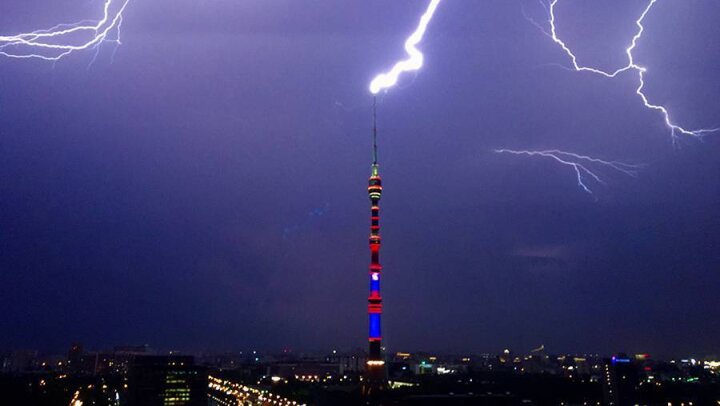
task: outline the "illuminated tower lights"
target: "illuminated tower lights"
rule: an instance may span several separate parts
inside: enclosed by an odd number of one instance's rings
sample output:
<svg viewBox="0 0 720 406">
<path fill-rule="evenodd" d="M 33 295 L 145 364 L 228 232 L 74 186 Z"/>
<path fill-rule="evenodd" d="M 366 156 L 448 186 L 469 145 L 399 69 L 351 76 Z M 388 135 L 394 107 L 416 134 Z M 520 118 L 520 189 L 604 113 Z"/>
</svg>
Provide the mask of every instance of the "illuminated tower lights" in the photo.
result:
<svg viewBox="0 0 720 406">
<path fill-rule="evenodd" d="M 371 221 L 369 243 L 371 254 L 371 263 L 369 269 L 370 281 L 368 303 L 369 329 L 369 349 L 367 365 L 367 375 L 368 383 L 366 393 L 383 388 L 385 379 L 385 364 L 382 353 L 381 317 L 382 313 L 382 298 L 380 292 L 380 283 L 382 267 L 379 261 L 379 255 L 381 243 L 379 219 L 380 221 L 379 204 L 382 192 L 382 184 L 377 161 L 377 129 L 375 117 L 375 99 L 373 109 L 373 163 L 371 169 L 371 175 L 369 179 L 368 192 L 371 203 Z"/>
</svg>

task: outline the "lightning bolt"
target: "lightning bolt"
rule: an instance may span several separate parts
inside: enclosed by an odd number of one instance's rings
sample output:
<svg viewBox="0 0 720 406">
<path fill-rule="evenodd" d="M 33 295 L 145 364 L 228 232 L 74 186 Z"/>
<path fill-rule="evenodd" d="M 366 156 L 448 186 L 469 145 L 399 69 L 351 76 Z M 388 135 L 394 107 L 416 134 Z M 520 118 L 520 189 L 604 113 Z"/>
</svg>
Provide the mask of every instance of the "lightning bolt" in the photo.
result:
<svg viewBox="0 0 720 406">
<path fill-rule="evenodd" d="M 647 69 L 637 64 L 635 61 L 633 53 L 639 40 L 641 39 L 645 29 L 643 21 L 658 0 L 651 0 L 645 8 L 640 16 L 635 22 L 638 30 L 625 50 L 628 64 L 614 71 L 605 71 L 601 69 L 581 65 L 576 56 L 566 43 L 558 36 L 556 26 L 556 7 L 560 0 L 551 0 L 548 7 L 541 1 L 549 15 L 550 32 L 543 31 L 550 36 L 555 43 L 566 53 L 572 63 L 573 69 L 578 72 L 588 72 L 610 78 L 614 78 L 623 72 L 632 71 L 636 72 L 638 76 L 638 86 L 636 89 L 636 93 L 641 99 L 645 107 L 652 110 L 660 112 L 664 119 L 665 124 L 671 130 L 671 134 L 674 140 L 679 134 L 689 136 L 699 137 L 709 133 L 712 133 L 720 130 L 720 128 L 690 130 L 680 126 L 672 121 L 668 109 L 664 106 L 651 103 L 644 92 L 645 85 L 644 78 Z"/>
<path fill-rule="evenodd" d="M 431 0 L 430 4 L 425 12 L 422 16 L 416 29 L 405 42 L 405 50 L 408 56 L 407 59 L 397 62 L 390 71 L 377 75 L 372 81 L 370 85 L 370 92 L 375 95 L 382 90 L 392 87 L 396 84 L 400 75 L 405 72 L 418 70 L 422 67 L 424 59 L 423 54 L 417 49 L 417 45 L 422 41 L 428 25 L 432 19 L 441 0 Z"/>
<path fill-rule="evenodd" d="M 497 149 L 493 152 L 500 153 L 537 157 L 537 156 L 551 159 L 563 165 L 568 166 L 574 169 L 577 181 L 579 187 L 589 194 L 593 194 L 589 184 L 590 180 L 596 183 L 602 184 L 606 184 L 599 175 L 597 167 L 605 167 L 629 176 L 634 177 L 638 177 L 638 172 L 645 165 L 623 163 L 618 161 L 608 161 L 584 155 L 558 150 L 543 150 L 539 151 L 523 150 Z"/>
<path fill-rule="evenodd" d="M 123 14 L 130 0 L 105 0 L 103 11 L 103 17 L 99 20 L 84 20 L 76 23 L 66 24 L 60 24 L 48 29 L 40 30 L 8 36 L 0 36 L 0 56 L 19 59 L 38 59 L 50 61 L 57 61 L 75 52 L 90 49 L 95 49 L 106 41 L 113 42 L 120 46 L 120 30 L 123 19 Z"/>
</svg>

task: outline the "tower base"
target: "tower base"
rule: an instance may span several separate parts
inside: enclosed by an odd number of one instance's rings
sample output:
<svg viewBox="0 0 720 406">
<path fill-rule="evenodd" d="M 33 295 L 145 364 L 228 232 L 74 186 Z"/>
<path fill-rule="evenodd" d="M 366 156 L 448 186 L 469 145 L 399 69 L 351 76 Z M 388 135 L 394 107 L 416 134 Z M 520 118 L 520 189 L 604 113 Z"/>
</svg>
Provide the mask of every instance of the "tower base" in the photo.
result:
<svg viewBox="0 0 720 406">
<path fill-rule="evenodd" d="M 383 361 L 370 361 L 367 366 L 367 367 L 362 387 L 362 394 L 367 397 L 372 397 L 379 394 L 387 388 L 387 376 L 385 366 Z"/>
</svg>

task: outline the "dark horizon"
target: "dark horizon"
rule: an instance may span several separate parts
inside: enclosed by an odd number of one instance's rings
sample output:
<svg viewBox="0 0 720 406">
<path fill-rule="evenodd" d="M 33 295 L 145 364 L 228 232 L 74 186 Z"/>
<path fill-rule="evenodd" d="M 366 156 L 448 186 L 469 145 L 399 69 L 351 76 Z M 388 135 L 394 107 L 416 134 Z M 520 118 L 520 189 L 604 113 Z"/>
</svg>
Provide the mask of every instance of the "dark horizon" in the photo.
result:
<svg viewBox="0 0 720 406">
<path fill-rule="evenodd" d="M 268 348 L 264 349 L 260 346 L 253 347 L 228 349 L 222 348 L 208 348 L 192 349 L 173 347 L 156 347 L 147 343 L 122 343 L 107 345 L 103 347 L 90 347 L 78 342 L 73 342 L 62 348 L 30 348 L 26 347 L 6 348 L 0 348 L 0 355 L 10 355 L 14 352 L 25 351 L 37 351 L 37 359 L 41 360 L 47 357 L 60 356 L 66 356 L 71 348 L 75 345 L 81 345 L 84 354 L 110 354 L 128 347 L 145 347 L 149 356 L 161 356 L 165 355 L 203 357 L 229 355 L 241 356 L 276 357 L 284 356 L 289 359 L 307 357 L 314 359 L 325 356 L 336 355 L 356 355 L 367 354 L 367 348 L 360 346 L 353 348 L 344 348 L 336 347 L 311 349 L 287 348 Z M 570 352 L 560 349 L 544 348 L 543 352 L 549 356 L 586 356 L 601 359 L 610 359 L 615 356 L 626 356 L 632 358 L 639 355 L 645 355 L 649 361 L 658 362 L 666 362 L 695 359 L 699 361 L 704 360 L 717 360 L 718 353 L 653 354 L 646 352 L 636 352 L 628 351 L 622 348 L 608 353 L 589 351 L 580 351 Z M 391 357 L 398 353 L 409 353 L 413 355 L 429 355 L 444 358 L 458 356 L 480 357 L 487 356 L 494 359 L 502 355 L 506 349 L 514 356 L 529 355 L 539 347 L 524 349 L 504 348 L 496 351 L 477 350 L 457 351 L 440 351 L 429 348 L 386 348 L 386 356 Z M 261 362 L 266 362 L 265 358 L 261 358 Z"/>
<path fill-rule="evenodd" d="M 93 52 L 79 53 L 56 63 L 0 58 L 0 329 L 0 348 L 64 349 L 76 341 L 91 349 L 142 343 L 161 348 L 206 349 L 365 348 L 367 343 L 368 181 L 371 161 L 371 96 L 367 90 L 370 79 L 403 56 L 402 45 L 427 3 L 414 1 L 304 4 L 290 1 L 230 3 L 161 0 L 131 3 L 124 16 L 122 47 L 105 46 L 91 66 Z M 525 352 L 541 344 L 558 353 L 650 353 L 659 357 L 720 354 L 720 308 L 717 303 L 720 270 L 720 134 L 674 142 L 660 115 L 642 106 L 631 74 L 613 80 L 559 68 L 569 61 L 555 43 L 523 17 L 523 12 L 542 23 L 544 13 L 538 2 L 493 0 L 479 4 L 443 1 L 421 45 L 426 65 L 379 99 L 378 113 L 382 199 L 383 344 L 392 349 L 434 349 L 440 352 Z M 638 62 L 647 67 L 646 92 L 671 109 L 674 120 L 690 128 L 719 127 L 720 4 L 699 0 L 694 6 L 661 0 L 645 20 L 646 32 L 636 51 Z M 560 10 L 559 29 L 585 62 L 609 69 L 621 65 L 643 1 L 568 5 Z M 567 150 L 609 160 L 646 164 L 637 178 L 607 172 L 592 196 L 578 188 L 573 169 L 545 159 L 495 154 L 495 148 Z M 0 5 L 0 36 L 97 15 L 100 3 L 38 4 L 9 0 Z"/>
</svg>

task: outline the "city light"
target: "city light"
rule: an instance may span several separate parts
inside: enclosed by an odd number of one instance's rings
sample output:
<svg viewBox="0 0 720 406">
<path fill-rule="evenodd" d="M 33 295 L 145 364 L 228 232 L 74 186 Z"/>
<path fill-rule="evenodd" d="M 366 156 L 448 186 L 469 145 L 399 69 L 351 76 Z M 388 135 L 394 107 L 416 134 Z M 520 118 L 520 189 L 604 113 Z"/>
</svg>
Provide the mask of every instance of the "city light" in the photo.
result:
<svg viewBox="0 0 720 406">
<path fill-rule="evenodd" d="M 270 404 L 280 406 L 306 406 L 303 404 L 298 404 L 298 402 L 274 394 L 266 390 L 262 390 L 210 376 L 208 385 L 211 399 L 218 403 L 226 406 L 258 402 L 261 404 Z"/>
</svg>

